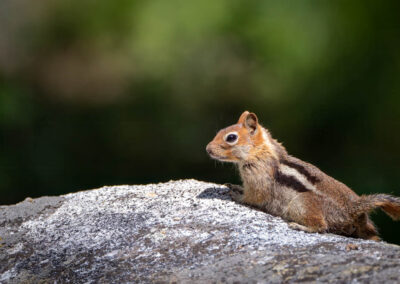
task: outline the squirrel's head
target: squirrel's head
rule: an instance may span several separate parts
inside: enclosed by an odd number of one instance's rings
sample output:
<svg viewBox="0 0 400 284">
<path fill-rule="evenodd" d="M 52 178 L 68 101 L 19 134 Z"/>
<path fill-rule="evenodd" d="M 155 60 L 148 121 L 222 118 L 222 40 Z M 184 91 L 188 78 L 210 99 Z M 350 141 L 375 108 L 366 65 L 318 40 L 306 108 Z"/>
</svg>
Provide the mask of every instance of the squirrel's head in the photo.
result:
<svg viewBox="0 0 400 284">
<path fill-rule="evenodd" d="M 207 145 L 206 150 L 211 157 L 218 160 L 228 162 L 238 162 L 245 161 L 257 151 L 260 150 L 261 145 L 265 145 L 264 140 L 262 127 L 258 124 L 258 120 L 256 115 L 245 110 L 240 117 L 237 123 L 219 131 L 213 140 Z"/>
</svg>

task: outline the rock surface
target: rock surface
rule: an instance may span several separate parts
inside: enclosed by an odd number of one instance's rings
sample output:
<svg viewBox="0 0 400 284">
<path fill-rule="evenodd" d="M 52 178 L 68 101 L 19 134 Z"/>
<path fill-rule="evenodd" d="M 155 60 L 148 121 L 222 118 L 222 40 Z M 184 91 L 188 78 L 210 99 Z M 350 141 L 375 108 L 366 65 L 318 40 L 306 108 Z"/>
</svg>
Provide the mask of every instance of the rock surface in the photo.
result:
<svg viewBox="0 0 400 284">
<path fill-rule="evenodd" d="M 227 193 L 228 189 L 220 185 L 192 180 L 182 180 L 165 183 L 134 186 L 114 186 L 74 193 L 58 197 L 44 197 L 36 199 L 28 199 L 16 205 L 0 207 L 0 283 L 63 283 L 67 282 L 80 283 L 193 282 L 247 282 L 273 283 L 305 281 L 371 283 L 400 283 L 400 247 L 382 242 L 378 243 L 354 239 L 328 234 L 309 234 L 291 230 L 284 221 L 257 210 L 232 202 Z"/>
</svg>

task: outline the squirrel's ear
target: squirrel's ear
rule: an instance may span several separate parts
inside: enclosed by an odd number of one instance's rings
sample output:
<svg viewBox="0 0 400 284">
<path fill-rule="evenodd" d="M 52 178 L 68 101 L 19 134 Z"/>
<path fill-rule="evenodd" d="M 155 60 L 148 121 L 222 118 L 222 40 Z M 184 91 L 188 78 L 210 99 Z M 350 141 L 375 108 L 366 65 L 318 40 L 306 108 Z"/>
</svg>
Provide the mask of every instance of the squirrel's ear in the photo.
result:
<svg viewBox="0 0 400 284">
<path fill-rule="evenodd" d="M 238 124 L 242 124 L 240 123 L 244 124 L 246 118 L 249 113 L 249 111 L 244 111 L 241 115 L 237 123 Z"/>
<path fill-rule="evenodd" d="M 250 132 L 252 134 L 254 134 L 256 132 L 258 124 L 258 119 L 256 115 L 257 114 L 252 113 L 248 113 L 245 118 L 244 125 Z"/>
</svg>

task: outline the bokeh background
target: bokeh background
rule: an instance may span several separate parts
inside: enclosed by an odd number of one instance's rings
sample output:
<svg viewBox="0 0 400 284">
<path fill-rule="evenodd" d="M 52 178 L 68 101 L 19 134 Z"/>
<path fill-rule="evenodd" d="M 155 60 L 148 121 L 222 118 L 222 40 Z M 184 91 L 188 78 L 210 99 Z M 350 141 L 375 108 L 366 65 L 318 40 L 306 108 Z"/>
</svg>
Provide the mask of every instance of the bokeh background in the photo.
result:
<svg viewBox="0 0 400 284">
<path fill-rule="evenodd" d="M 108 185 L 159 182 L 172 179 L 191 178 L 221 183 L 240 181 L 233 166 L 214 162 L 206 156 L 205 147 L 218 130 L 235 122 L 243 110 L 253 111 L 278 140 L 283 142 L 291 154 L 315 164 L 329 174 L 346 183 L 358 193 L 384 192 L 400 195 L 400 1 L 302 1 L 203 0 L 199 1 L 170 0 L 120 1 L 98 0 L 1 0 L 0 5 L 0 204 L 16 203 L 29 196 L 55 195 Z M 373 217 L 387 241 L 399 243 L 400 223 L 394 223 L 381 212 Z"/>
</svg>

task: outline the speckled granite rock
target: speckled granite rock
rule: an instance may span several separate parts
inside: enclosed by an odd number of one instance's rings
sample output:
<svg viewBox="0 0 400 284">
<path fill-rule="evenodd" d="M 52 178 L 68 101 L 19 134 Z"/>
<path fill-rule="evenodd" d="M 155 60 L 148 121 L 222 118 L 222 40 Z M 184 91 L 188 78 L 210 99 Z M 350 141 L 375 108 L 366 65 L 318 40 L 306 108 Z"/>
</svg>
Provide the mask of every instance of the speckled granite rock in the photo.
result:
<svg viewBox="0 0 400 284">
<path fill-rule="evenodd" d="M 305 281 L 370 283 L 400 283 L 400 246 L 358 240 L 327 234 L 309 234 L 290 230 L 282 220 L 251 208 L 231 202 L 224 186 L 192 180 L 184 180 L 140 186 L 115 186 L 80 192 L 57 197 L 47 197 L 27 200 L 14 206 L 0 206 L 0 283 L 66 283 L 98 283 L 177 282 L 246 282 L 275 283 Z M 347 244 L 356 244 L 358 249 L 346 250 Z"/>
</svg>

